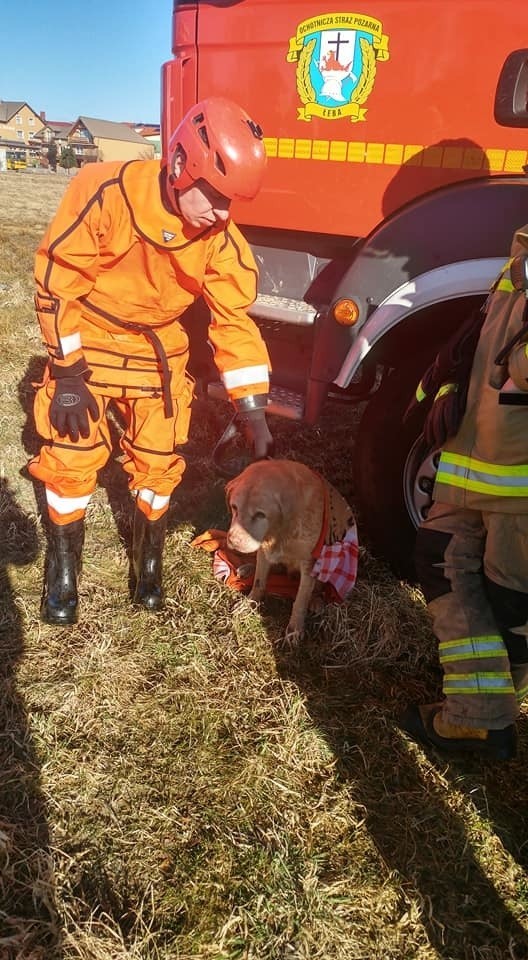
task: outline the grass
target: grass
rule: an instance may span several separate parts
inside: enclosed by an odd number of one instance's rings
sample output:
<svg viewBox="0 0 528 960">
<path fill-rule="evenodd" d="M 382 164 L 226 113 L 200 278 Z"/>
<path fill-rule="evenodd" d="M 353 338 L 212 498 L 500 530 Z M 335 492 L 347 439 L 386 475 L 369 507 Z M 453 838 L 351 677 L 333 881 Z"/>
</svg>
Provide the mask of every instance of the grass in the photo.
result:
<svg viewBox="0 0 528 960">
<path fill-rule="evenodd" d="M 188 546 L 196 532 L 226 523 L 222 482 L 209 462 L 211 447 L 227 417 L 227 408 L 195 402 L 184 481 L 172 499 L 166 556 L 167 610 L 155 617 L 131 608 L 127 588 L 130 541 L 130 507 L 118 463 L 108 465 L 89 509 L 79 624 L 67 631 L 40 624 L 39 609 L 44 551 L 41 492 L 28 481 L 23 465 L 37 447 L 31 419 L 32 381 L 38 381 L 44 358 L 32 306 L 33 251 L 64 190 L 67 179 L 49 174 L 0 174 L 0 340 L 3 361 L 0 388 L 1 459 L 0 504 L 0 960 L 479 960 L 518 960 L 528 956 L 526 717 L 522 717 L 519 759 L 502 767 L 471 760 L 451 764 L 414 746 L 399 732 L 394 719 L 407 701 L 436 697 L 440 686 L 435 647 L 420 592 L 395 577 L 362 546 L 359 582 L 347 605 L 327 608 L 312 620 L 301 650 L 287 653 L 278 642 L 288 616 L 288 603 L 271 600 L 261 613 L 212 579 L 209 556 Z M 349 452 L 358 414 L 330 406 L 317 430 L 277 421 L 272 424 L 280 455 L 299 458 L 321 471 L 353 502 Z"/>
</svg>

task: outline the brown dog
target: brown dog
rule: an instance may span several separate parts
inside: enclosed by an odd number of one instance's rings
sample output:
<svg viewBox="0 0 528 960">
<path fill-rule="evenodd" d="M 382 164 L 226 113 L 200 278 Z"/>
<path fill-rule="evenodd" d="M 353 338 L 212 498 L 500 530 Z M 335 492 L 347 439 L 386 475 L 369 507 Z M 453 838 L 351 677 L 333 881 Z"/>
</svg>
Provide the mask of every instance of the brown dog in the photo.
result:
<svg viewBox="0 0 528 960">
<path fill-rule="evenodd" d="M 316 581 L 312 573 L 314 553 L 320 545 L 340 541 L 355 523 L 351 508 L 334 487 L 303 463 L 286 460 L 262 460 L 251 464 L 226 485 L 227 503 L 231 511 L 231 522 L 227 536 L 227 546 L 241 553 L 257 553 L 255 576 L 249 598 L 257 602 L 263 600 L 267 578 L 273 564 L 285 565 L 289 572 L 300 572 L 300 581 L 286 632 L 286 639 L 294 643 L 302 636 L 306 616 Z"/>
</svg>

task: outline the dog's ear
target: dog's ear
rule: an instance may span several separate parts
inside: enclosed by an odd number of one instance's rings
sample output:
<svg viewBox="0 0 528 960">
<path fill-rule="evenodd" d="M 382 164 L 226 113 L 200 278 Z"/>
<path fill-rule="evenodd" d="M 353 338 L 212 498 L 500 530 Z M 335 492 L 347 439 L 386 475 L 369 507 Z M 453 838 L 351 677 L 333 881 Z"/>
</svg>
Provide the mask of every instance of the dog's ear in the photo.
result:
<svg viewBox="0 0 528 960">
<path fill-rule="evenodd" d="M 234 478 L 228 482 L 225 487 L 225 495 L 226 505 L 230 508 L 231 495 L 234 488 L 236 484 L 236 479 L 238 478 Z"/>
</svg>

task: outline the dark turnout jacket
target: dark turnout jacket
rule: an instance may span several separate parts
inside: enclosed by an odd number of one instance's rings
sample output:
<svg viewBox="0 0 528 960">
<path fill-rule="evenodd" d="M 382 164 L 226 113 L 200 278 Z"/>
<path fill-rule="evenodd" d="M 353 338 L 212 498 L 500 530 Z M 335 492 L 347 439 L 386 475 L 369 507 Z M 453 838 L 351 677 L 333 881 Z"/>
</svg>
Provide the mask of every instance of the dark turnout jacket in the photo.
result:
<svg viewBox="0 0 528 960">
<path fill-rule="evenodd" d="M 514 290 L 509 275 L 509 261 L 497 288 L 491 297 L 473 361 L 465 413 L 457 434 L 445 443 L 439 464 L 434 491 L 434 500 L 459 506 L 493 512 L 528 513 L 528 325 L 525 321 L 526 296 L 524 292 Z M 528 254 L 528 225 L 515 232 L 510 255 Z M 501 352 L 526 325 L 524 333 L 500 366 L 496 361 Z"/>
</svg>

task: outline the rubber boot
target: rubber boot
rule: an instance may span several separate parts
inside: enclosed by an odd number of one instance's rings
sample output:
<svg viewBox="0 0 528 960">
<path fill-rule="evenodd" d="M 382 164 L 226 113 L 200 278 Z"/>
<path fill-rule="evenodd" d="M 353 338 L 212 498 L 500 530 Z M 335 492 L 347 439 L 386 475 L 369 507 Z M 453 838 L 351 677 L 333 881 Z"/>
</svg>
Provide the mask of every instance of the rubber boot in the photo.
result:
<svg viewBox="0 0 528 960">
<path fill-rule="evenodd" d="M 133 539 L 133 565 L 136 581 L 133 601 L 150 611 L 157 611 L 163 607 L 164 599 L 162 584 L 162 558 L 167 526 L 168 515 L 166 511 L 158 520 L 150 521 L 136 505 L 134 516 Z"/>
<path fill-rule="evenodd" d="M 84 542 L 84 521 L 81 519 L 65 525 L 58 525 L 50 522 L 49 528 L 47 561 L 43 600 L 41 608 L 41 619 L 50 625 L 67 626 L 76 623 L 78 618 L 78 578 L 81 568 L 82 550 Z"/>
</svg>

